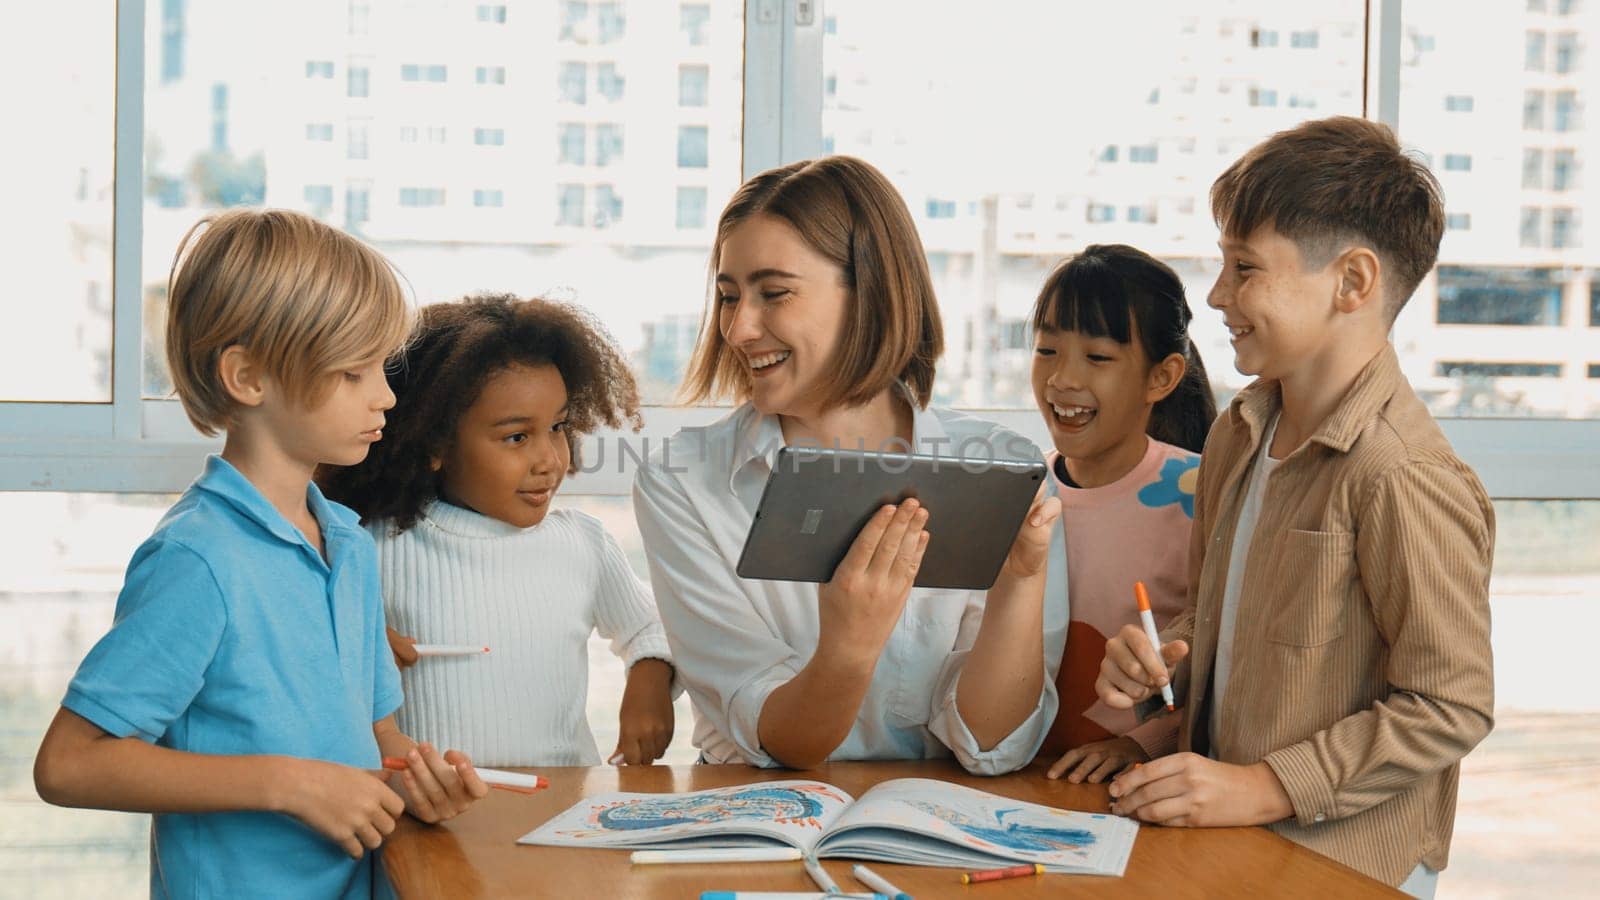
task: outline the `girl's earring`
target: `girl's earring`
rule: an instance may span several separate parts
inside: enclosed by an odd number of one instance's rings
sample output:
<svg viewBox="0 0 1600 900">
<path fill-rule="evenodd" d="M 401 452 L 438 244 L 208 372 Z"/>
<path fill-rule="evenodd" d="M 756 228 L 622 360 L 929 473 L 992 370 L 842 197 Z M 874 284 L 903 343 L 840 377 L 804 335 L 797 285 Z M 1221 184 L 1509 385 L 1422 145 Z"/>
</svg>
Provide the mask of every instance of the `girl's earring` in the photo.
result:
<svg viewBox="0 0 1600 900">
<path fill-rule="evenodd" d="M 435 457 L 430 458 L 429 467 L 431 472 L 439 472 L 442 468 L 442 458 Z"/>
</svg>

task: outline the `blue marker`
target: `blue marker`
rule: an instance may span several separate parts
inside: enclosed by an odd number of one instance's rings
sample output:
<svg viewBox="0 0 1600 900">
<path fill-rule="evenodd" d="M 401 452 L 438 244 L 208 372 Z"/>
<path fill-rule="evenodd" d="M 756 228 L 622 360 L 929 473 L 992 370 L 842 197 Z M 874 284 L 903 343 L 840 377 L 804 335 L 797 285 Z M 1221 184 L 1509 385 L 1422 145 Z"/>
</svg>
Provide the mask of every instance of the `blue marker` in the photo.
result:
<svg viewBox="0 0 1600 900">
<path fill-rule="evenodd" d="M 858 864 L 852 867 L 852 875 L 868 887 L 882 895 L 886 895 L 894 900 L 912 900 L 911 896 L 898 888 L 874 872 L 864 865 Z"/>
</svg>

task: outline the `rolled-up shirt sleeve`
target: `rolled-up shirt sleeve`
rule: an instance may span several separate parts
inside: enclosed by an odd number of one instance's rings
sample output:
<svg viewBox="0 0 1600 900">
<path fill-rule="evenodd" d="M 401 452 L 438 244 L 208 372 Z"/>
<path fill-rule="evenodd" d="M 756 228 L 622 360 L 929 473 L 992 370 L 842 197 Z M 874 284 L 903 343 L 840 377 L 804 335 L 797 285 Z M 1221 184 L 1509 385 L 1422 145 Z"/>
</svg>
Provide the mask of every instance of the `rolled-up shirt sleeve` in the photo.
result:
<svg viewBox="0 0 1600 900">
<path fill-rule="evenodd" d="M 747 763 L 768 768 L 779 765 L 761 747 L 758 731 L 760 714 L 771 691 L 791 680 L 806 663 L 756 612 L 738 580 L 722 560 L 705 525 L 674 475 L 661 466 L 642 466 L 634 484 L 634 508 L 649 563 L 652 586 L 679 678 L 688 690 L 699 714 L 707 718 L 715 729 L 732 740 Z"/>
</svg>

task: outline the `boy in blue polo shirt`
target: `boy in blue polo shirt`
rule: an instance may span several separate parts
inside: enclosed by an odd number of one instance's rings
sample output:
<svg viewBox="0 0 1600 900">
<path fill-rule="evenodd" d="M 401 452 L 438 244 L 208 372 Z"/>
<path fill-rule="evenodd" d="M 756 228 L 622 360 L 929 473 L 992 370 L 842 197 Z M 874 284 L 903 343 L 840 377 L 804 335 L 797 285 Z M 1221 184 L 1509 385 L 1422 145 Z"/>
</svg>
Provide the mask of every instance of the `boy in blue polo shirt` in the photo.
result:
<svg viewBox="0 0 1600 900">
<path fill-rule="evenodd" d="M 296 212 L 239 210 L 206 219 L 183 240 L 170 282 L 167 357 L 177 396 L 201 433 L 226 432 L 225 445 L 137 551 L 129 566 L 113 626 L 84 659 L 37 754 L 35 780 L 40 796 L 53 804 L 153 812 L 151 892 L 156 897 L 365 897 L 388 892 L 374 853 L 403 810 L 432 823 L 457 814 L 488 791 L 464 754 L 415 744 L 393 725 L 401 687 L 386 641 L 374 546 L 352 511 L 324 499 L 310 480 L 317 465 L 350 465 L 364 459 L 394 401 L 382 368 L 410 327 L 407 302 L 383 257 L 352 238 Z M 410 767 L 392 777 L 381 769 L 382 756 L 405 757 Z"/>
</svg>

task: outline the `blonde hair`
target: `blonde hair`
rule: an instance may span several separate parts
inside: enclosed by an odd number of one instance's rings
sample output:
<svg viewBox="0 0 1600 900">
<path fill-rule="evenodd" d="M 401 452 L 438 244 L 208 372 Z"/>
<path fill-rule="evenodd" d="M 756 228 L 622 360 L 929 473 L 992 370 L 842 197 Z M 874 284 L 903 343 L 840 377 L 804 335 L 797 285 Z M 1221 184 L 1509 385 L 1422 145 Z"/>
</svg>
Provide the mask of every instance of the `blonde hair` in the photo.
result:
<svg viewBox="0 0 1600 900">
<path fill-rule="evenodd" d="M 290 211 L 237 209 L 204 217 L 181 239 L 168 284 L 166 356 L 175 391 L 193 425 L 207 436 L 229 426 L 238 406 L 220 381 L 219 362 L 225 349 L 238 344 L 282 386 L 290 400 L 312 409 L 325 399 L 333 381 L 326 377 L 342 366 L 398 351 L 411 327 L 412 311 L 386 258 L 364 243 L 304 214 Z"/>
<path fill-rule="evenodd" d="M 922 244 L 904 201 L 886 177 L 868 163 L 850 156 L 831 156 L 770 169 L 748 180 L 736 193 L 720 216 L 711 257 L 713 277 L 725 242 L 735 227 L 757 215 L 772 215 L 790 225 L 810 247 L 839 267 L 851 296 L 846 327 L 824 383 L 815 388 L 824 408 L 859 406 L 899 381 L 906 384 L 919 407 L 925 407 L 931 398 L 937 361 L 943 350 L 942 324 Z M 721 334 L 715 288 L 679 397 L 689 403 L 729 395 L 742 402 L 750 396 L 752 380 L 748 367 L 738 360 Z"/>
</svg>

